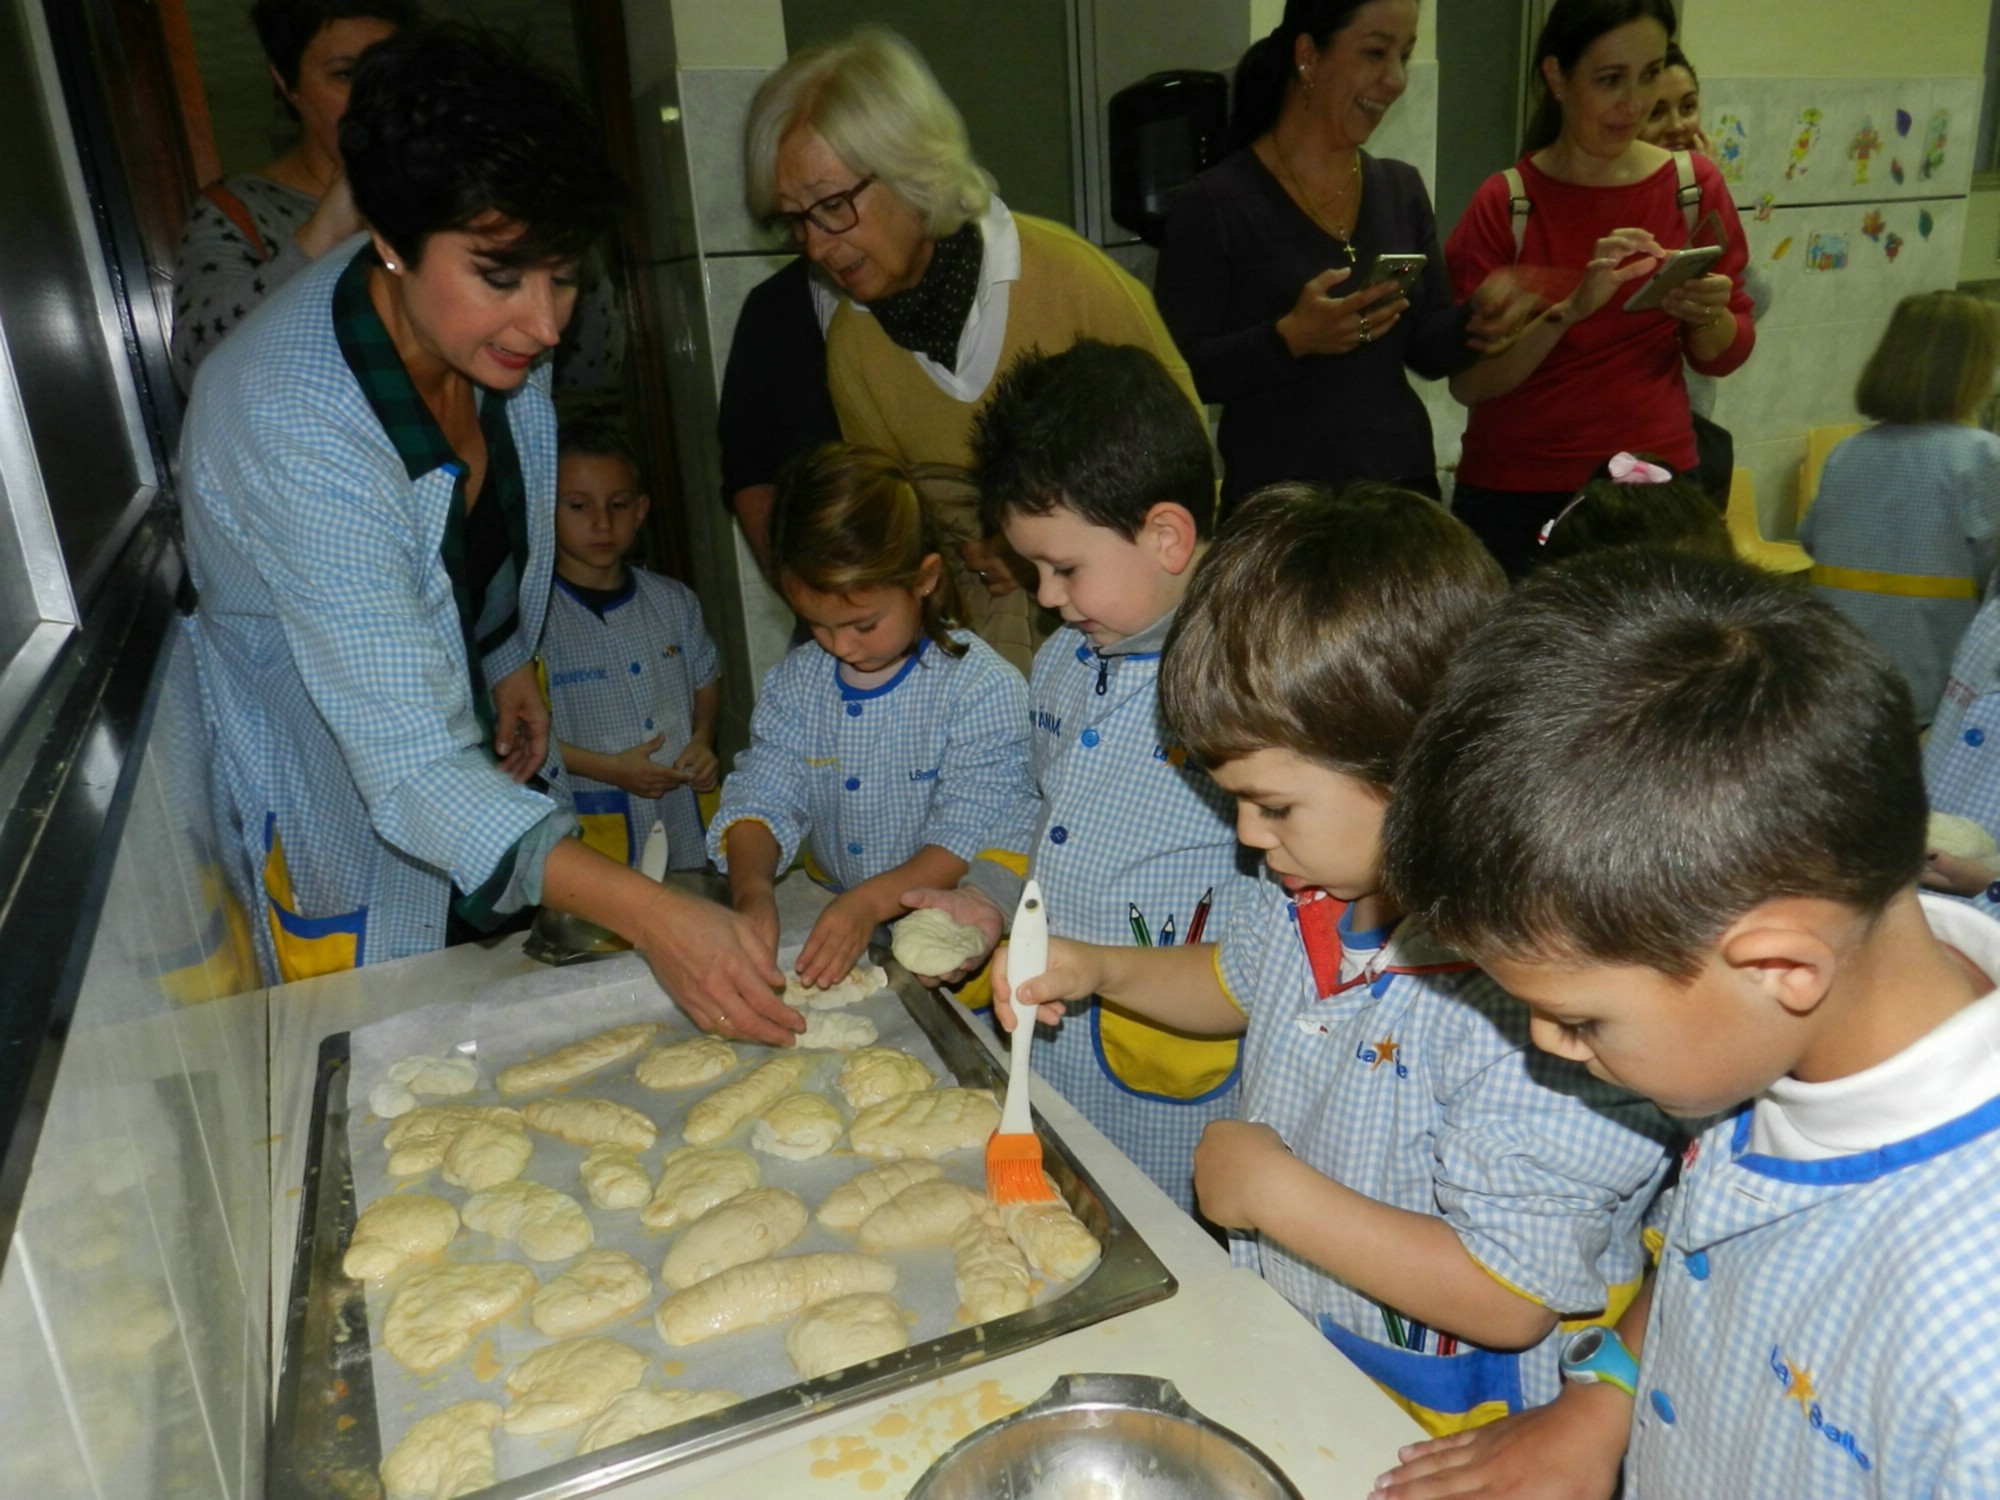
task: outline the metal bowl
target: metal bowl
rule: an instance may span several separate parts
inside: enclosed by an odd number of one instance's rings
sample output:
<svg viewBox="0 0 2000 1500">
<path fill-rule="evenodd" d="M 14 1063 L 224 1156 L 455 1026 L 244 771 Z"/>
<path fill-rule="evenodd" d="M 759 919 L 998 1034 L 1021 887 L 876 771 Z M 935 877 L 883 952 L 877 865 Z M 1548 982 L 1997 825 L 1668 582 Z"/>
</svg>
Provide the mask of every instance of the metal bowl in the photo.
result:
<svg viewBox="0 0 2000 1500">
<path fill-rule="evenodd" d="M 937 1460 L 910 1490 L 908 1500 L 1304 1500 L 1300 1492 L 1260 1449 L 1191 1408 L 1169 1380 L 1126 1374 L 1079 1374 L 1062 1377 L 1042 1398 L 1015 1414 L 972 1433 Z"/>
</svg>

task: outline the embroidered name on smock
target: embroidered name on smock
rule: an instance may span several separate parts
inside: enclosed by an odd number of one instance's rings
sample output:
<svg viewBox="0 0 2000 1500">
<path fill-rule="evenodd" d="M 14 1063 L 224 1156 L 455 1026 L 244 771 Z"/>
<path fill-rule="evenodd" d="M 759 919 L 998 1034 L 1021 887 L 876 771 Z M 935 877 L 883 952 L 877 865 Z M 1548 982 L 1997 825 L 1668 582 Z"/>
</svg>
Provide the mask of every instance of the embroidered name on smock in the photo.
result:
<svg viewBox="0 0 2000 1500">
<path fill-rule="evenodd" d="M 1062 722 L 1061 716 L 1052 714 L 1045 710 L 1038 710 L 1035 715 L 1035 723 L 1037 728 L 1052 734 L 1060 734 Z"/>
<path fill-rule="evenodd" d="M 608 680 L 608 673 L 606 667 L 598 666 L 550 674 L 549 682 L 551 689 L 559 688 L 583 682 Z"/>
<path fill-rule="evenodd" d="M 808 755 L 805 759 L 805 765 L 809 768 L 839 768 L 839 755 L 816 757 Z"/>
<path fill-rule="evenodd" d="M 934 767 L 927 770 L 917 770 L 908 772 L 908 780 L 913 783 L 935 780 L 939 777 L 939 768 Z"/>
<path fill-rule="evenodd" d="M 1401 1059 L 1402 1045 L 1392 1036 L 1386 1036 L 1375 1042 L 1363 1042 L 1357 1045 L 1354 1055 L 1355 1060 L 1364 1065 L 1372 1072 L 1386 1065 L 1392 1068 L 1396 1078 L 1409 1078 L 1409 1069 Z"/>
<path fill-rule="evenodd" d="M 1785 1358 L 1779 1346 L 1772 1345 L 1768 1365 L 1787 1399 L 1797 1403 L 1804 1418 L 1815 1431 L 1854 1460 L 1863 1471 L 1872 1471 L 1872 1460 L 1861 1447 L 1852 1431 L 1839 1428 L 1826 1419 L 1809 1371 Z"/>
</svg>

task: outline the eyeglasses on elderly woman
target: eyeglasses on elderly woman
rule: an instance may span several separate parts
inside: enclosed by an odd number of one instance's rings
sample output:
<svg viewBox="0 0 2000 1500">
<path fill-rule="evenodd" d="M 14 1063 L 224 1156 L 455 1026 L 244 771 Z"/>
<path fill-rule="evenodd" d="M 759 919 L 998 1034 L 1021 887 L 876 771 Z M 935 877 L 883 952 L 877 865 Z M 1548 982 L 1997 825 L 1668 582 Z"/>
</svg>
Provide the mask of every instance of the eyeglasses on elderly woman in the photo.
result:
<svg viewBox="0 0 2000 1500">
<path fill-rule="evenodd" d="M 800 242 L 804 241 L 808 222 L 831 236 L 852 231 L 859 222 L 858 196 L 878 179 L 873 173 L 861 179 L 851 187 L 825 196 L 799 211 L 774 211 L 765 218 L 766 227 L 775 233 L 782 233 Z"/>
</svg>

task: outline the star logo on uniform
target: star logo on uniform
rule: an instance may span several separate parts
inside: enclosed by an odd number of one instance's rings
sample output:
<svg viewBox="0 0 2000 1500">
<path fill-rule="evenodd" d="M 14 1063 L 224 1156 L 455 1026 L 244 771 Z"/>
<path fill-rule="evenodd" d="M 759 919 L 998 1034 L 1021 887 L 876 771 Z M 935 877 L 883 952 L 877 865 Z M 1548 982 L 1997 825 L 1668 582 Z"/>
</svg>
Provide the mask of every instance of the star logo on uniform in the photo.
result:
<svg viewBox="0 0 2000 1500">
<path fill-rule="evenodd" d="M 1393 1064 L 1401 1045 L 1391 1037 L 1386 1037 L 1374 1044 L 1375 1058 L 1371 1066 L 1371 1071 L 1385 1064 Z"/>
<path fill-rule="evenodd" d="M 1786 1395 L 1799 1403 L 1802 1413 L 1809 1418 L 1817 1394 L 1809 1371 L 1788 1360 L 1784 1361 L 1787 1373 Z"/>
</svg>

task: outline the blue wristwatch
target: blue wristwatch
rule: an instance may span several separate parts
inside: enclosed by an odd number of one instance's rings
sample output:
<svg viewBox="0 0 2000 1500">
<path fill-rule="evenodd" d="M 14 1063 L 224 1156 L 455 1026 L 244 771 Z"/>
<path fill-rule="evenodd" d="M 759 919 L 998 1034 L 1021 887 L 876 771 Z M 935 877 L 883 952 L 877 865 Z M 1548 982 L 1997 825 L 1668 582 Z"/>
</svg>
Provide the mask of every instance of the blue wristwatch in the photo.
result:
<svg viewBox="0 0 2000 1500">
<path fill-rule="evenodd" d="M 1560 1359 L 1560 1373 L 1565 1380 L 1580 1383 L 1604 1383 L 1619 1389 L 1629 1396 L 1636 1394 L 1639 1364 L 1614 1328 L 1592 1326 L 1579 1331 L 1567 1341 Z"/>
</svg>

